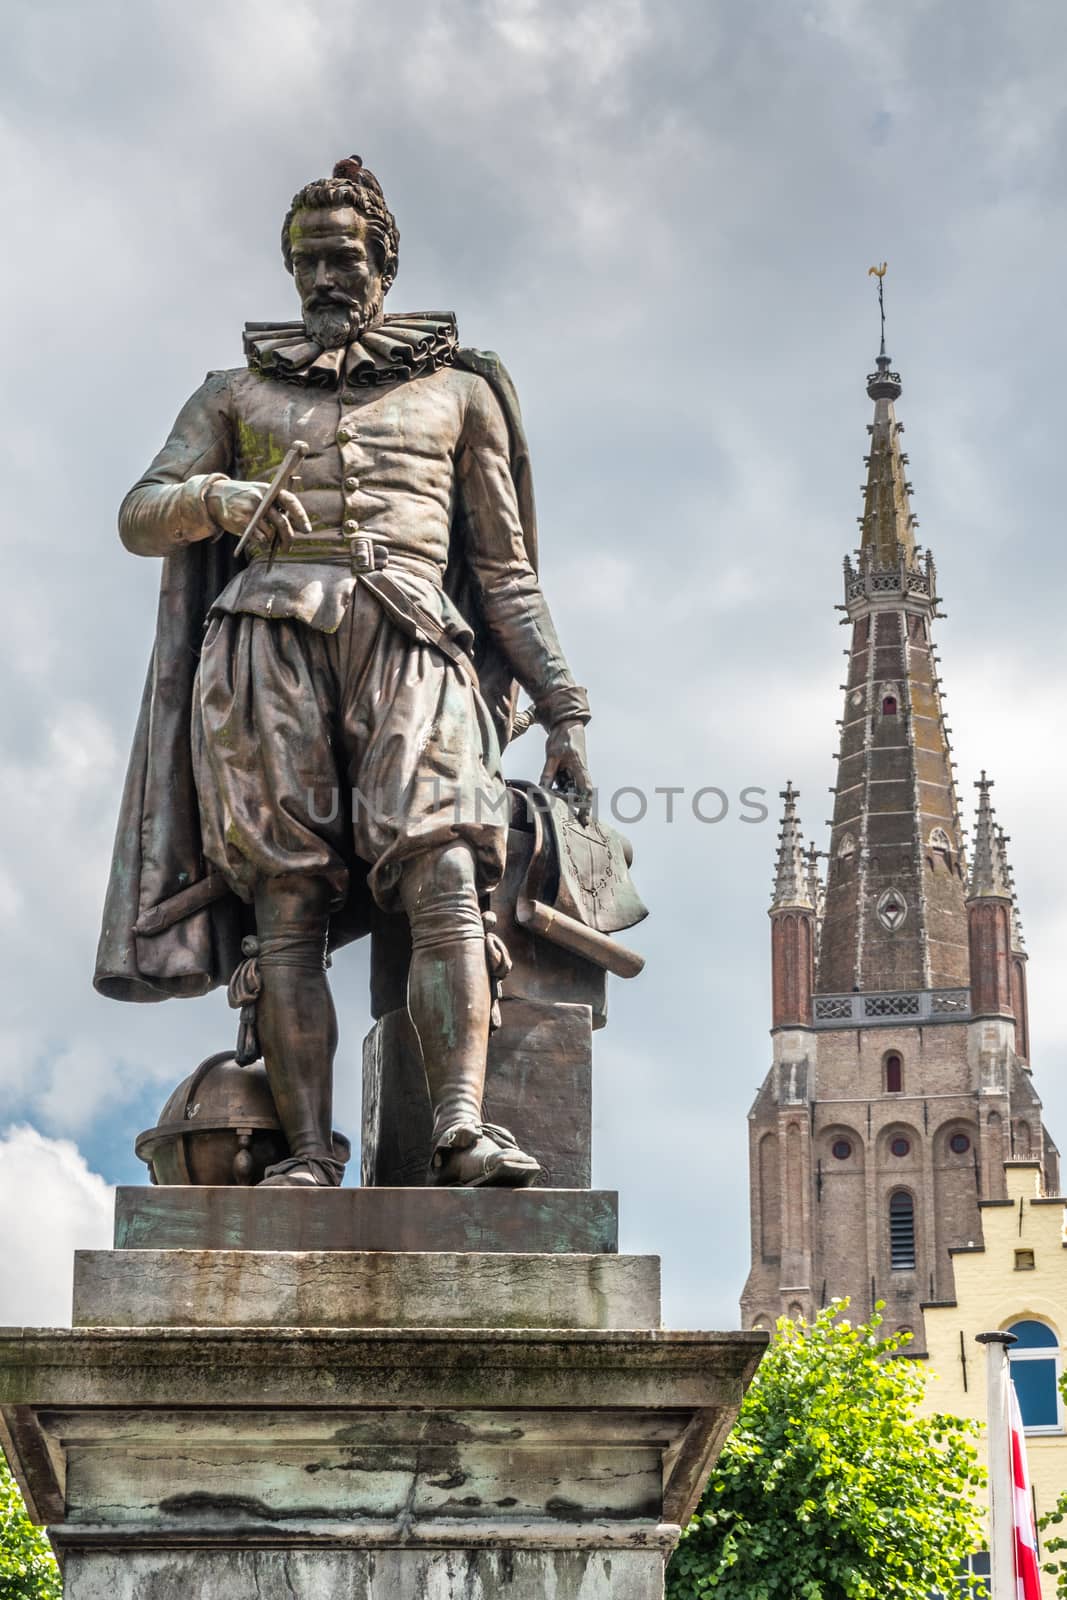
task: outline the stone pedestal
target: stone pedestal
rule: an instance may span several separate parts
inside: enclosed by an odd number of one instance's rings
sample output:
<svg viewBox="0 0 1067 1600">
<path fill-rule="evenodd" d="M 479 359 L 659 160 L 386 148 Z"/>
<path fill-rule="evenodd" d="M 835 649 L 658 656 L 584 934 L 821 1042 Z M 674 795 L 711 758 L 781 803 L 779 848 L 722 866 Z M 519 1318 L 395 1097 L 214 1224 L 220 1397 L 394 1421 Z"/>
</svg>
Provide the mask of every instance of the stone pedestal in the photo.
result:
<svg viewBox="0 0 1067 1600">
<path fill-rule="evenodd" d="M 660 1600 L 665 1560 L 728 1431 L 766 1335 L 664 1332 L 659 1326 L 658 1261 L 615 1254 L 613 1242 L 576 1253 L 557 1220 L 567 1208 L 545 1190 L 535 1198 L 557 1211 L 555 1246 L 539 1235 L 532 1251 L 515 1247 L 516 1216 L 533 1198 L 488 1190 L 457 1196 L 423 1192 L 424 1225 L 409 1211 L 402 1250 L 363 1249 L 381 1191 L 348 1191 L 344 1248 L 262 1249 L 266 1216 L 282 1241 L 309 1228 L 306 1201 L 325 1197 L 282 1191 L 125 1191 L 119 1196 L 119 1250 L 82 1253 L 75 1260 L 75 1327 L 0 1332 L 0 1433 L 35 1518 L 47 1524 L 64 1564 L 65 1600 Z M 468 1229 L 475 1216 L 484 1248 L 441 1247 L 443 1200 Z M 194 1249 L 168 1242 L 188 1229 L 191 1204 L 219 1230 Z M 605 1197 L 571 1195 L 568 1201 L 602 1207 Z"/>
</svg>

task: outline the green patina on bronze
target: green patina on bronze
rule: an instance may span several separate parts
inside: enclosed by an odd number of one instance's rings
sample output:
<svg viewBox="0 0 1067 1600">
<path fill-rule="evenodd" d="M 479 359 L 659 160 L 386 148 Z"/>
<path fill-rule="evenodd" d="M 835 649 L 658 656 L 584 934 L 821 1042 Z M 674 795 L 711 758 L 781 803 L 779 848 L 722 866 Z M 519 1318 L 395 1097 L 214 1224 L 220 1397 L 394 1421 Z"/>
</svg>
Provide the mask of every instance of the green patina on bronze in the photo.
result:
<svg viewBox="0 0 1067 1600">
<path fill-rule="evenodd" d="M 237 460 L 243 476 L 249 480 L 268 479 L 280 464 L 286 452 L 286 446 L 278 441 L 270 430 L 265 436 L 243 418 L 237 417 L 235 423 Z"/>
</svg>

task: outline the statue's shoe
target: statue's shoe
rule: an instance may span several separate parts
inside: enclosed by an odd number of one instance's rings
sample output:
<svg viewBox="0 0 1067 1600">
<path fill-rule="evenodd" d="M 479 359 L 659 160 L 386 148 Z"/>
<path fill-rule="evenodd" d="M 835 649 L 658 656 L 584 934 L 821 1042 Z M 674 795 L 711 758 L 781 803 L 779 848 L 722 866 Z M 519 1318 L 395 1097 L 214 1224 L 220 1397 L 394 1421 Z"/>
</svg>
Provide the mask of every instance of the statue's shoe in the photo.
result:
<svg viewBox="0 0 1067 1600">
<path fill-rule="evenodd" d="M 475 1187 L 482 1186 L 524 1187 L 533 1183 L 541 1174 L 542 1168 L 535 1158 L 522 1151 L 509 1131 L 495 1125 L 483 1124 L 473 1141 L 464 1148 L 453 1146 L 436 1150 L 429 1171 L 430 1185 Z"/>
<path fill-rule="evenodd" d="M 258 1187 L 336 1187 L 340 1185 L 342 1169 L 339 1163 L 311 1158 L 292 1158 L 268 1167 Z"/>
</svg>

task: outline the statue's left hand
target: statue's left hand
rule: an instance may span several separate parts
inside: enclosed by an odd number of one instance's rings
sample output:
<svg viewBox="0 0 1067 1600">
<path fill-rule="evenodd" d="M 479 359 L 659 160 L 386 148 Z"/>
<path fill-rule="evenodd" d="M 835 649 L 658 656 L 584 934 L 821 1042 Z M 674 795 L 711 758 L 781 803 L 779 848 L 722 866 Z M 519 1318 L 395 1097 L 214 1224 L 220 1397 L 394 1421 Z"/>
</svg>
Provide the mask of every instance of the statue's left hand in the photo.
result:
<svg viewBox="0 0 1067 1600">
<path fill-rule="evenodd" d="M 592 815 L 593 785 L 588 768 L 584 724 L 580 721 L 572 720 L 558 723 L 550 730 L 546 743 L 546 759 L 540 782 L 543 788 L 552 787 L 570 796 L 579 821 L 586 824 Z"/>
</svg>

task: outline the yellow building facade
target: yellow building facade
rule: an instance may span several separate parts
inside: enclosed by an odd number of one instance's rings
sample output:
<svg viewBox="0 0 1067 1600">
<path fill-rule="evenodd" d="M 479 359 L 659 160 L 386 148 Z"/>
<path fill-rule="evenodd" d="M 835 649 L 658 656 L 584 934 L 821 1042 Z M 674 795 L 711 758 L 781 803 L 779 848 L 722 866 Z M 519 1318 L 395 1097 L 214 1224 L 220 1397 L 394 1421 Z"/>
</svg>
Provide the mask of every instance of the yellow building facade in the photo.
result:
<svg viewBox="0 0 1067 1600">
<path fill-rule="evenodd" d="M 1013 1331 L 1018 1338 L 1009 1355 L 1024 1422 L 1029 1467 L 1037 1517 L 1049 1512 L 1067 1486 L 1067 1416 L 1059 1387 L 1067 1346 L 1067 1197 L 1044 1193 L 1040 1162 L 1021 1160 L 1004 1163 L 1006 1198 L 980 1201 L 981 1239 L 953 1250 L 954 1299 L 924 1304 L 926 1352 L 916 1352 L 928 1362 L 925 1409 L 986 1421 L 985 1347 L 975 1343 L 976 1334 L 991 1331 Z M 1055 1578 L 1042 1574 L 1044 1600 L 1055 1600 Z"/>
</svg>

